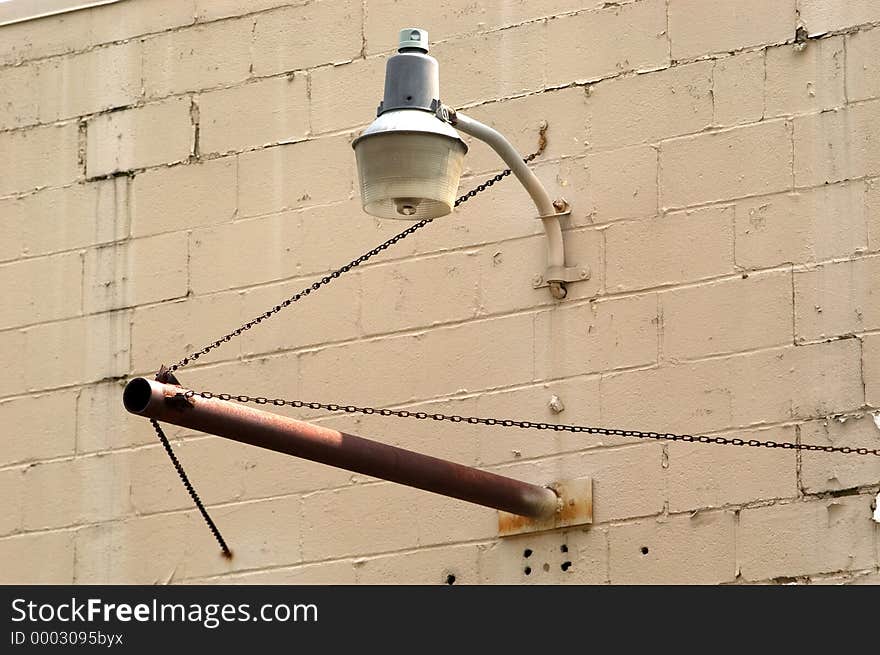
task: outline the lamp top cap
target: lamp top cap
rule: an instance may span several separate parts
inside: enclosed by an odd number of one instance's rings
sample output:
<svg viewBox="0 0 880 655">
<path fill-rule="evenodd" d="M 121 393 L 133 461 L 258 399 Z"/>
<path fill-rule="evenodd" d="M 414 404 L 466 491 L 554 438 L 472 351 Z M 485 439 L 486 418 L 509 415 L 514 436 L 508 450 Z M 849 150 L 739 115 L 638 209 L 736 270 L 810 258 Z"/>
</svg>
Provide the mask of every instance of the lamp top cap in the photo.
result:
<svg viewBox="0 0 880 655">
<path fill-rule="evenodd" d="M 406 49 L 418 49 L 425 53 L 428 52 L 428 31 L 420 28 L 405 28 L 399 31 L 399 51 Z"/>
</svg>

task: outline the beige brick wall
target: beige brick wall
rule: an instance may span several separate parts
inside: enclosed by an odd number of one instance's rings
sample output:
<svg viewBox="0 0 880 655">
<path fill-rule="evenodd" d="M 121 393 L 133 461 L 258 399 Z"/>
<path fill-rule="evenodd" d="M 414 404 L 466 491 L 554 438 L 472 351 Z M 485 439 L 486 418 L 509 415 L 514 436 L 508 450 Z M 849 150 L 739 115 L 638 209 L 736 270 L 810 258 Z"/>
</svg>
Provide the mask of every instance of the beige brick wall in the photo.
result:
<svg viewBox="0 0 880 655">
<path fill-rule="evenodd" d="M 431 32 L 446 101 L 503 130 L 524 153 L 534 148 L 539 121 L 549 122 L 549 146 L 534 168 L 553 194 L 567 196 L 574 209 L 566 226 L 568 255 L 593 273 L 559 304 L 531 282 L 544 265 L 544 238 L 526 194 L 510 179 L 182 373 L 184 383 L 214 390 L 536 420 L 876 448 L 880 443 L 880 82 L 880 4 L 871 0 L 520 0 L 430 3 L 387 0 L 130 0 L 112 5 L 0 28 L 0 422 L 4 426 L 0 462 L 0 582 L 481 583 L 880 582 L 880 530 L 870 517 L 880 483 L 880 458 L 718 447 L 344 416 L 298 413 L 338 428 L 538 483 L 588 474 L 594 478 L 594 526 L 498 540 L 494 511 L 169 426 L 176 448 L 236 556 L 223 560 L 146 422 L 124 413 L 119 397 L 125 379 L 173 362 L 400 230 L 403 224 L 370 218 L 360 211 L 351 138 L 371 120 L 398 26 L 421 25 Z M 463 190 L 502 166 L 489 148 L 472 140 Z M 559 414 L 548 406 L 553 395 L 565 405 Z"/>
</svg>

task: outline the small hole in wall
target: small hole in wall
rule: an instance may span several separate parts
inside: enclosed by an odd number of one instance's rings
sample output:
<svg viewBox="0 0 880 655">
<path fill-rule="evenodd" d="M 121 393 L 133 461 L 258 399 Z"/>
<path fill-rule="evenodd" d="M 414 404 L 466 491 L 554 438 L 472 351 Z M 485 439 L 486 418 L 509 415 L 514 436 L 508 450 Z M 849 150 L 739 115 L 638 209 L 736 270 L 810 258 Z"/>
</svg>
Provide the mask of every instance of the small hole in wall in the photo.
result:
<svg viewBox="0 0 880 655">
<path fill-rule="evenodd" d="M 530 575 L 532 571 L 531 567 L 527 566 L 524 569 L 524 574 L 528 576 L 529 575 Z"/>
<path fill-rule="evenodd" d="M 413 96 L 409 95 L 405 97 L 407 102 L 411 102 L 413 98 L 411 97 Z"/>
<path fill-rule="evenodd" d="M 567 553 L 568 551 L 568 547 L 566 544 L 562 544 L 560 547 L 560 551 L 564 553 Z"/>
<path fill-rule="evenodd" d="M 527 548 L 527 549 L 524 550 L 523 555 L 524 558 L 529 558 L 532 554 L 533 551 L 532 550 Z"/>
<path fill-rule="evenodd" d="M 561 570 L 564 571 L 568 571 L 571 566 L 572 566 L 572 562 L 568 561 L 566 561 L 561 564 Z"/>
<path fill-rule="evenodd" d="M 649 548 L 646 546 L 642 546 L 644 547 L 641 547 L 640 551 L 642 555 L 647 555 L 649 552 Z"/>
<path fill-rule="evenodd" d="M 453 574 L 449 574 L 446 578 L 446 583 L 447 585 L 451 585 L 455 584 L 456 580 L 456 576 Z"/>
</svg>

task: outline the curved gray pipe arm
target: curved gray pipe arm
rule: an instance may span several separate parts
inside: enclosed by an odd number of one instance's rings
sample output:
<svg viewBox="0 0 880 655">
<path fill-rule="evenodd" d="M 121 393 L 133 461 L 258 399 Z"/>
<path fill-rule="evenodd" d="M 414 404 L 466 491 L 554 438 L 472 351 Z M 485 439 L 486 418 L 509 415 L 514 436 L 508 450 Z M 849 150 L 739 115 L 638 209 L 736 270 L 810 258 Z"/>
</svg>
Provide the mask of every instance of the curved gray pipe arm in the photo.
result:
<svg viewBox="0 0 880 655">
<path fill-rule="evenodd" d="M 565 260 L 562 230 L 557 211 L 546 189 L 513 146 L 500 132 L 460 112 L 449 111 L 449 122 L 461 131 L 482 141 L 495 150 L 528 192 L 535 204 L 539 215 L 543 223 L 548 240 L 548 271 L 565 270 Z M 566 296 L 563 280 L 554 280 L 551 275 L 549 279 L 551 292 L 555 298 L 560 299 Z"/>
</svg>

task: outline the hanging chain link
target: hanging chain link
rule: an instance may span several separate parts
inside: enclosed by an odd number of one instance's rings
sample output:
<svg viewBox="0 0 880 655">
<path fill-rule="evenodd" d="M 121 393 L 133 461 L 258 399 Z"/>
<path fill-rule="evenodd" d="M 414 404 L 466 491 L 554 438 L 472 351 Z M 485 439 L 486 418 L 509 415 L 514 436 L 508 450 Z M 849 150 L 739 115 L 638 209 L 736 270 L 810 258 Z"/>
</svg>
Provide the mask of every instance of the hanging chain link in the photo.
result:
<svg viewBox="0 0 880 655">
<path fill-rule="evenodd" d="M 284 399 L 189 390 L 177 394 L 185 398 L 200 397 L 206 399 L 214 399 L 280 407 L 285 406 L 354 414 L 374 415 L 469 424 L 576 433 L 668 441 L 677 441 L 710 444 L 787 449 L 793 450 L 880 456 L 880 449 L 857 448 L 846 446 L 835 446 L 766 440 L 733 438 L 718 436 L 705 436 L 608 428 L 519 420 L 452 415 L 442 413 L 391 409 Z"/>
<path fill-rule="evenodd" d="M 208 512 L 190 481 L 182 465 L 173 450 L 167 437 L 156 419 L 150 419 L 151 424 L 156 432 L 159 439 L 162 445 L 170 459 L 184 486 L 219 545 L 225 557 L 232 558 L 232 553 L 217 527 Z"/>
</svg>

